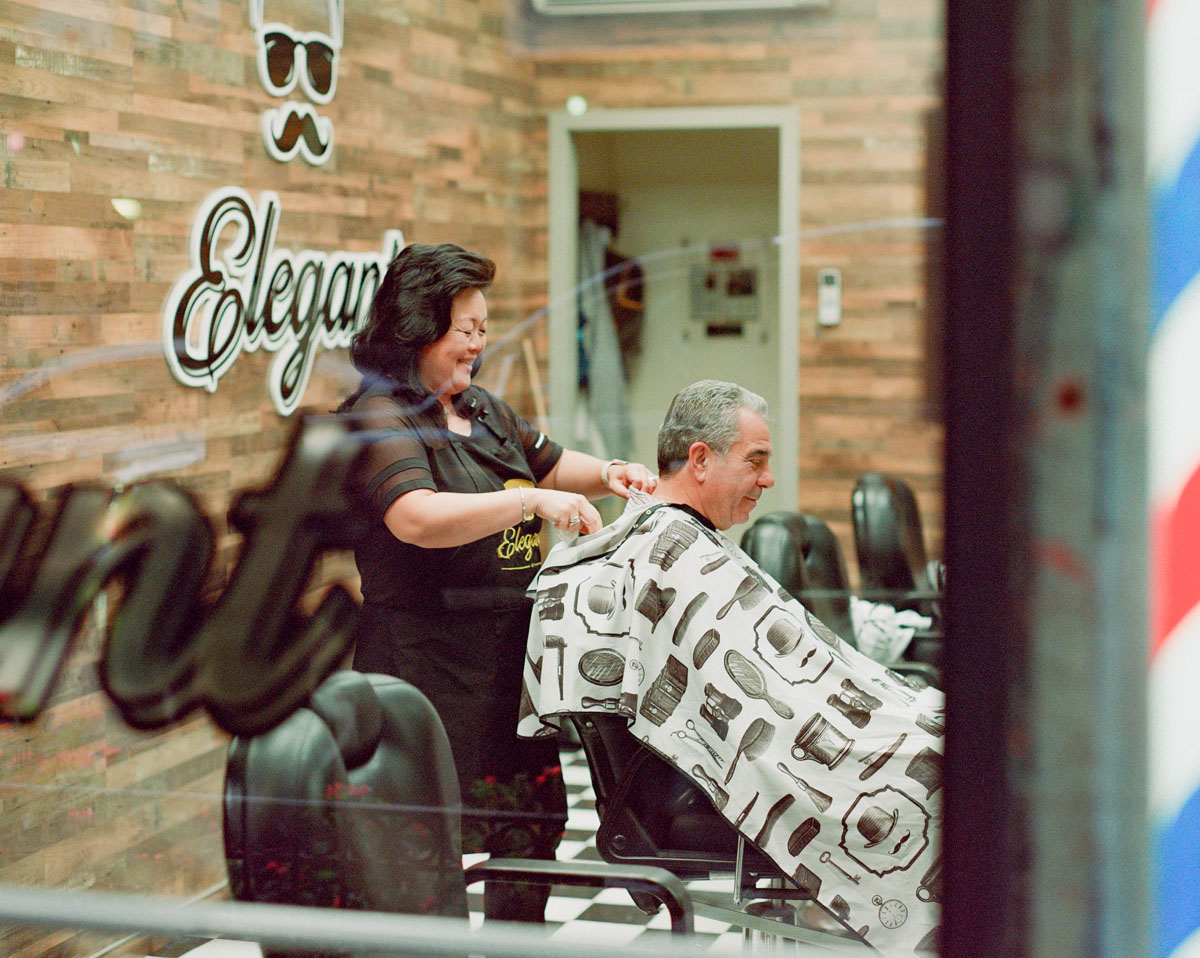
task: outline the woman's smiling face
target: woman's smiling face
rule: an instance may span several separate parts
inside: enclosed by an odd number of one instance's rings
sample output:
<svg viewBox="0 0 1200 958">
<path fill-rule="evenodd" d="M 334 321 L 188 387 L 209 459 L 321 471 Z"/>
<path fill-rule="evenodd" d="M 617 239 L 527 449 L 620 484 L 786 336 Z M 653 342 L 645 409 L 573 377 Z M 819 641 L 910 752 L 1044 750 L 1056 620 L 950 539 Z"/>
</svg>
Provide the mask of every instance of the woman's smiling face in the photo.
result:
<svg viewBox="0 0 1200 958">
<path fill-rule="evenodd" d="M 418 365 L 418 371 L 422 381 L 434 394 L 451 396 L 463 392 L 471 383 L 471 372 L 473 365 L 486 346 L 487 324 L 487 308 L 485 298 L 479 289 L 468 289 L 457 294 L 452 301 L 450 327 L 442 337 L 422 350 Z"/>
</svg>

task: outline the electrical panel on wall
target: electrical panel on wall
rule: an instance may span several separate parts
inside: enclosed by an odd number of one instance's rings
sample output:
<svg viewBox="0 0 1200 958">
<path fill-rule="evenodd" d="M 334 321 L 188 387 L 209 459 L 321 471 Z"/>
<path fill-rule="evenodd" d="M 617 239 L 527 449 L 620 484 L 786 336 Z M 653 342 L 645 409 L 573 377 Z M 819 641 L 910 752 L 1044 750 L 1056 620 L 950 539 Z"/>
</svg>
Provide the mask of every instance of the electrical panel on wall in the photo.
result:
<svg viewBox="0 0 1200 958">
<path fill-rule="evenodd" d="M 745 323 L 759 320 L 761 313 L 761 285 L 760 266 L 753 257 L 747 256 L 738 243 L 715 243 L 709 245 L 705 261 L 691 265 L 689 277 L 690 316 L 693 321 L 704 324 L 708 335 L 741 335 Z"/>
</svg>

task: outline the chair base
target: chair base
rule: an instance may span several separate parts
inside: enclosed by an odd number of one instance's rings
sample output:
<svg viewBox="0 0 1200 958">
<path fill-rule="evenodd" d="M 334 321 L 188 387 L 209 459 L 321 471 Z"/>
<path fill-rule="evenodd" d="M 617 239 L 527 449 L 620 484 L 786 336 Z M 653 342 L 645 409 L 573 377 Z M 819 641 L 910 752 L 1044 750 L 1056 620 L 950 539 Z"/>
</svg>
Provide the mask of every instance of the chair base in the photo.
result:
<svg viewBox="0 0 1200 958">
<path fill-rule="evenodd" d="M 779 918 L 767 917 L 755 913 L 754 905 L 760 903 L 752 902 L 743 910 L 694 898 L 692 902 L 694 913 L 699 916 L 722 922 L 746 932 L 799 942 L 822 950 L 844 954 L 850 949 L 856 952 L 855 944 L 866 950 L 875 950 L 851 930 L 836 924 L 836 920 L 822 912 L 829 922 L 829 928 L 820 928 Z"/>
<path fill-rule="evenodd" d="M 671 919 L 671 929 L 673 934 L 691 934 L 694 929 L 692 900 L 682 882 L 674 875 L 662 868 L 650 866 L 621 865 L 584 861 L 551 861 L 527 859 L 489 859 L 472 865 L 464 871 L 467 886 L 480 881 L 530 881 L 573 886 L 626 888 L 630 893 L 651 897 L 666 906 Z"/>
</svg>

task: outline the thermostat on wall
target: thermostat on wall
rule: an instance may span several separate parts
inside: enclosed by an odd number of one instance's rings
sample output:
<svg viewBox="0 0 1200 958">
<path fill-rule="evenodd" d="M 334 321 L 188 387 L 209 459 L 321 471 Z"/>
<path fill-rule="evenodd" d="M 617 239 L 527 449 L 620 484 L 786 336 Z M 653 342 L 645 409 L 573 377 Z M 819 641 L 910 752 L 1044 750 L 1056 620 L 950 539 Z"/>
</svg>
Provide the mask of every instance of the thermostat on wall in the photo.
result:
<svg viewBox="0 0 1200 958">
<path fill-rule="evenodd" d="M 823 268 L 818 271 L 818 310 L 817 315 L 818 323 L 823 326 L 833 326 L 839 324 L 841 317 L 841 287 L 842 283 L 840 270 L 833 268 Z"/>
</svg>

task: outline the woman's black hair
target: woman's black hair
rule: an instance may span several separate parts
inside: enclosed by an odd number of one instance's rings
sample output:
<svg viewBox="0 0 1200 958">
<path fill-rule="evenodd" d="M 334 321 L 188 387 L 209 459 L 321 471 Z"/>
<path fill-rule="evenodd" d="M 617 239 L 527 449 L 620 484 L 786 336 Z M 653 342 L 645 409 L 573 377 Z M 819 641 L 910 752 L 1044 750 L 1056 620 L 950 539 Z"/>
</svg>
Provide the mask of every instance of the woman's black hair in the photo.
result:
<svg viewBox="0 0 1200 958">
<path fill-rule="evenodd" d="M 495 263 L 488 258 L 451 243 L 432 245 L 414 243 L 407 246 L 392 260 L 375 294 L 367 322 L 355 335 L 350 346 L 350 360 L 363 376 L 363 385 L 342 407 L 346 407 L 373 384 L 387 383 L 395 395 L 415 407 L 438 406 L 430 402 L 431 392 L 418 375 L 421 351 L 444 336 L 450 327 L 451 307 L 454 297 L 466 290 L 487 288 L 495 276 Z"/>
</svg>

